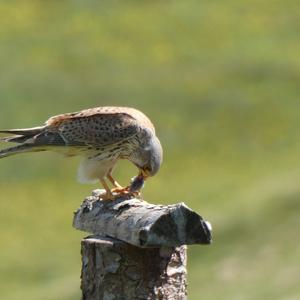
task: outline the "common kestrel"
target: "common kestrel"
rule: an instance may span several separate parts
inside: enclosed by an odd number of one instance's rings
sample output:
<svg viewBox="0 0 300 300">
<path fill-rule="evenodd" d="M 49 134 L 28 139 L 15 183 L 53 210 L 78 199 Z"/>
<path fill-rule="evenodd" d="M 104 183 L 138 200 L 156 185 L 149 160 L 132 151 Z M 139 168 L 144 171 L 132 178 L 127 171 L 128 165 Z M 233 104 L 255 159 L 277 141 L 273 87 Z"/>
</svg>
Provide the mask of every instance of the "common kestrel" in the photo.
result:
<svg viewBox="0 0 300 300">
<path fill-rule="evenodd" d="M 12 136 L 4 137 L 1 141 L 19 143 L 19 145 L 1 150 L 0 153 L 0 158 L 20 153 L 29 152 L 34 152 L 50 150 L 62 153 L 68 156 L 81 155 L 83 159 L 79 167 L 78 174 L 79 181 L 84 182 L 94 182 L 99 180 L 106 191 L 105 199 L 113 199 L 113 192 L 122 193 L 136 192 L 141 188 L 145 179 L 156 174 L 161 166 L 162 160 L 162 148 L 159 140 L 155 134 L 155 128 L 149 119 L 140 111 L 132 108 L 124 107 L 97 107 L 76 112 L 63 114 L 54 116 L 47 120 L 44 126 L 25 129 L 20 129 L 2 130 L 1 133 L 13 134 Z M 116 164 L 119 159 L 127 159 L 139 168 L 139 174 L 135 178 L 130 186 L 123 188 L 112 176 L 112 172 Z M 106 181 L 107 178 L 115 188 L 111 190 Z"/>
</svg>

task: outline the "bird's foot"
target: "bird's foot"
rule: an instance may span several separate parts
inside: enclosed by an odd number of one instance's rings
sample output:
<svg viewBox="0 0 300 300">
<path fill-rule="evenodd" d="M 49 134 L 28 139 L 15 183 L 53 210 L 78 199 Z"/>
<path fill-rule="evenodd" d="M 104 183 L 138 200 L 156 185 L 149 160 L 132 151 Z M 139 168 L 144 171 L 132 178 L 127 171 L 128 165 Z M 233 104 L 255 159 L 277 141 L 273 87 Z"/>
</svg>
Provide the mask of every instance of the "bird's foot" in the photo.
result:
<svg viewBox="0 0 300 300">
<path fill-rule="evenodd" d="M 131 192 L 130 187 L 124 187 L 122 188 L 115 188 L 110 190 L 104 191 L 106 190 L 100 190 L 99 189 L 100 193 L 98 192 L 94 195 L 100 198 L 98 199 L 101 201 L 110 201 L 118 199 L 123 197 L 127 199 L 136 198 L 141 198 L 141 193 L 138 191 L 132 191 Z"/>
<path fill-rule="evenodd" d="M 116 188 L 115 188 L 111 190 L 114 195 L 114 193 L 118 194 L 113 197 L 116 197 L 124 195 L 125 196 L 137 198 L 140 197 L 141 193 L 138 191 L 131 191 L 131 190 L 130 186 L 126 186 L 128 187 Z"/>
<path fill-rule="evenodd" d="M 111 189 L 112 194 L 113 193 L 122 194 L 128 194 L 129 190 L 128 187 L 118 187 Z"/>
</svg>

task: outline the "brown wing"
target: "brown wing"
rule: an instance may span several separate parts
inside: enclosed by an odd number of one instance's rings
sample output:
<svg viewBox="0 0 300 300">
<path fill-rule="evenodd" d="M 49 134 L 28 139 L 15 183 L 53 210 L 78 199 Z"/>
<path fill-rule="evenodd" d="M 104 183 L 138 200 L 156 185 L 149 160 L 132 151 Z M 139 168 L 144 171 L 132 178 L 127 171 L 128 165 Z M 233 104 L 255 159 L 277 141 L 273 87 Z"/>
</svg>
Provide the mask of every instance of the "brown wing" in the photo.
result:
<svg viewBox="0 0 300 300">
<path fill-rule="evenodd" d="M 31 147 L 37 147 L 45 149 L 54 146 L 82 146 L 91 145 L 102 146 L 114 144 L 128 139 L 135 135 L 141 130 L 145 128 L 155 133 L 154 127 L 149 119 L 141 112 L 133 108 L 119 107 L 100 107 L 89 109 L 78 112 L 64 114 L 52 117 L 47 121 L 45 126 L 26 129 L 7 130 L 2 132 L 8 133 L 17 134 L 3 139 L 8 142 L 25 143 Z"/>
<path fill-rule="evenodd" d="M 69 114 L 64 118 L 59 116 L 51 120 L 51 118 L 47 128 L 49 132 L 58 133 L 65 142 L 66 145 L 72 145 L 76 146 L 87 145 L 94 145 L 101 146 L 110 145 L 128 139 L 138 133 L 141 128 L 138 122 L 128 114 L 124 113 L 109 113 L 103 114 L 98 113 L 94 114 L 88 115 Z"/>
<path fill-rule="evenodd" d="M 119 107 L 105 106 L 103 107 L 98 107 L 84 110 L 77 112 L 63 114 L 52 117 L 46 122 L 46 125 L 54 126 L 58 126 L 59 124 L 68 120 L 80 118 L 93 117 L 91 116 L 116 115 L 121 114 L 133 119 L 142 127 L 145 127 L 151 130 L 155 133 L 155 130 L 153 125 L 149 118 L 140 111 L 136 109 L 127 107 Z"/>
</svg>

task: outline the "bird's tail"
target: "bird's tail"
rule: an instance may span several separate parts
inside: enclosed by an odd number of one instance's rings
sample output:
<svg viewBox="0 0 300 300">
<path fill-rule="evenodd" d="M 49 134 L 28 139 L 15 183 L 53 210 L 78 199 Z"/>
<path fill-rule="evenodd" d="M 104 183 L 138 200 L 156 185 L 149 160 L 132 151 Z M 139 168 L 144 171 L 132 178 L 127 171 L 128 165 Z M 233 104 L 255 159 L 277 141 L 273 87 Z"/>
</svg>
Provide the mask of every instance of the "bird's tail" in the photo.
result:
<svg viewBox="0 0 300 300">
<path fill-rule="evenodd" d="M 0 130 L 0 133 L 16 134 L 21 135 L 34 135 L 38 134 L 45 129 L 46 126 L 40 126 L 36 127 L 28 128 L 18 129 L 14 129 Z"/>
<path fill-rule="evenodd" d="M 37 148 L 30 144 L 22 144 L 13 147 L 7 148 L 0 150 L 0 159 L 6 157 L 17 154 L 22 153 L 30 152 L 34 152 L 43 151 L 47 149 Z"/>
<path fill-rule="evenodd" d="M 45 150 L 39 147 L 35 147 L 38 146 L 34 143 L 31 143 L 30 140 L 31 139 L 42 132 L 45 127 L 46 126 L 40 126 L 42 127 L 37 127 L 25 129 L 16 129 L 4 130 L 0 130 L 0 133 L 14 134 L 13 135 L 6 137 L 0 138 L 0 142 L 9 142 L 20 143 L 20 145 L 0 150 L 0 158 L 2 158 L 20 153 L 41 151 Z"/>
<path fill-rule="evenodd" d="M 13 136 L 6 137 L 2 138 L 0 138 L 0 141 L 9 142 L 16 142 L 18 143 L 23 142 L 28 139 L 34 136 L 39 134 L 44 130 L 46 126 L 40 126 L 38 127 L 29 128 L 21 129 L 16 129 L 0 130 L 0 133 L 13 134 Z"/>
</svg>

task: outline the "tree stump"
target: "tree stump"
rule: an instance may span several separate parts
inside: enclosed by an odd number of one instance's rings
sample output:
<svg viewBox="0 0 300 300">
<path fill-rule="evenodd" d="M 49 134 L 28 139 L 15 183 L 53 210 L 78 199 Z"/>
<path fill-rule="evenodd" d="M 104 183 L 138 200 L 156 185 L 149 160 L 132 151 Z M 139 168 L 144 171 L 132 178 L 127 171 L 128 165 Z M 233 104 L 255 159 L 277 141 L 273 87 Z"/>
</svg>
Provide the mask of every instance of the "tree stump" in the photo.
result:
<svg viewBox="0 0 300 300">
<path fill-rule="evenodd" d="M 81 285 L 83 300 L 130 300 L 141 299 L 150 300 L 154 299 L 165 300 L 185 300 L 187 296 L 186 245 L 191 244 L 211 244 L 211 228 L 209 223 L 182 203 L 174 205 L 153 205 L 139 199 L 121 196 L 112 201 L 101 201 L 102 190 L 95 190 L 92 196 L 86 198 L 80 208 L 75 212 L 73 226 L 78 229 L 92 233 L 93 235 L 83 239 L 81 244 L 82 264 Z"/>
<path fill-rule="evenodd" d="M 92 236 L 82 240 L 82 280 L 81 287 L 83 295 L 83 300 L 127 300 L 142 299 L 153 300 L 157 299 L 164 300 L 185 300 L 187 292 L 186 288 L 187 284 L 186 259 L 186 246 L 182 246 L 174 248 L 170 247 L 156 248 L 140 248 L 115 239 L 96 236 Z"/>
</svg>

